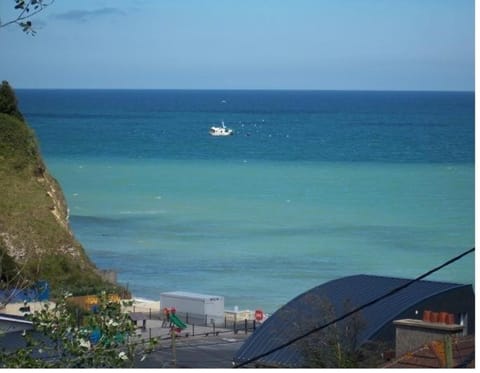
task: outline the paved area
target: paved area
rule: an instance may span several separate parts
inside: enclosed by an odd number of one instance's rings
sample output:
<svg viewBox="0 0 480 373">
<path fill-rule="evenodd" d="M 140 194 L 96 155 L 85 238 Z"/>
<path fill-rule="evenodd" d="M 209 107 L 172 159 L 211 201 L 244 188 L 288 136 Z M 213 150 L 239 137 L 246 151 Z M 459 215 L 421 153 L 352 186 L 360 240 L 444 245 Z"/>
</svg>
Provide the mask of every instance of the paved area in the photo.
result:
<svg viewBox="0 0 480 373">
<path fill-rule="evenodd" d="M 162 320 L 137 320 L 137 332 L 140 339 L 148 340 L 148 338 L 154 338 L 158 340 L 158 344 L 153 352 L 146 357 L 143 361 L 137 361 L 135 367 L 142 368 L 231 368 L 234 354 L 240 347 L 248 335 L 244 331 L 240 331 L 235 334 L 233 330 L 208 326 L 189 325 L 184 329 L 176 333 L 174 340 L 172 340 L 170 327 L 162 327 Z"/>
<path fill-rule="evenodd" d="M 232 362 L 234 354 L 241 346 L 245 339 L 245 335 L 230 335 L 223 334 L 218 336 L 200 337 L 194 337 L 187 339 L 176 339 L 174 347 L 171 340 L 162 341 L 156 350 L 145 358 L 143 361 L 139 361 L 135 364 L 135 368 L 232 368 Z"/>
<path fill-rule="evenodd" d="M 208 326 L 187 325 L 187 328 L 177 333 L 174 341 L 172 341 L 170 328 L 166 327 L 162 327 L 162 321 L 158 320 L 145 320 L 145 329 L 143 329 L 143 321 L 137 320 L 139 339 L 157 338 L 158 342 L 155 351 L 150 354 L 142 361 L 137 361 L 135 367 L 142 368 L 231 368 L 232 364 L 233 356 L 250 334 L 240 331 L 235 334 L 231 329 L 215 328 Z"/>
</svg>

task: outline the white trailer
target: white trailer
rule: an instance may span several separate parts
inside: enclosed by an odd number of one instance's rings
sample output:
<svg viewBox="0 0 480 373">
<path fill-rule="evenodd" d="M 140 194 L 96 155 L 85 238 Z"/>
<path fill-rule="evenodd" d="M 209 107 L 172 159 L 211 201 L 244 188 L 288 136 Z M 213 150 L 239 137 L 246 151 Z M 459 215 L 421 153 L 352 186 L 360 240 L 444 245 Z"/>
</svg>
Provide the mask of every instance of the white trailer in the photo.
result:
<svg viewBox="0 0 480 373">
<path fill-rule="evenodd" d="M 216 324 L 224 322 L 224 297 L 215 295 L 210 295 L 179 291 L 175 291 L 173 292 L 167 292 L 160 294 L 160 304 L 161 308 L 170 308 L 174 307 L 179 316 L 190 319 L 188 320 L 182 320 L 191 323 L 195 319 L 197 323 L 204 319 L 209 324 L 213 319 Z"/>
</svg>

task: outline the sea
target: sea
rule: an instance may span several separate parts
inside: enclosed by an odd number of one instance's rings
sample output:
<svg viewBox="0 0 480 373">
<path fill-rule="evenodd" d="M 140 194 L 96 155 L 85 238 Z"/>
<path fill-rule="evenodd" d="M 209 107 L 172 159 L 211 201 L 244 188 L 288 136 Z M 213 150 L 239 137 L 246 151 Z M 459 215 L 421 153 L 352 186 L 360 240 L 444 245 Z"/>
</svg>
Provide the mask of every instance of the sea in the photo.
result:
<svg viewBox="0 0 480 373">
<path fill-rule="evenodd" d="M 340 277 L 361 274 L 416 278 L 475 246 L 474 92 L 195 90 L 34 90 L 20 89 L 16 91 L 20 109 L 35 132 L 48 169 L 60 183 L 68 202 L 71 228 L 93 262 L 101 269 L 113 269 L 135 297 L 158 301 L 162 292 L 181 291 L 224 296 L 226 309 L 260 309 L 269 314 L 310 288 Z M 475 254 L 469 254 L 425 278 L 431 280 L 475 285 Z M 223 123 L 234 130 L 234 136 L 210 137 L 209 128 Z"/>
</svg>

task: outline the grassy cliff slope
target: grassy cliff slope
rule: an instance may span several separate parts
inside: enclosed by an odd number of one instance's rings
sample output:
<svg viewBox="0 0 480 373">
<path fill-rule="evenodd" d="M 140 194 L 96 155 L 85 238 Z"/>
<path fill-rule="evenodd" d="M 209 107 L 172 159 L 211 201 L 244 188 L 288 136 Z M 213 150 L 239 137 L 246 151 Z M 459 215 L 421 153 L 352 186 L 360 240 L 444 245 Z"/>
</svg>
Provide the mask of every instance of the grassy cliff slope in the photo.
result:
<svg viewBox="0 0 480 373">
<path fill-rule="evenodd" d="M 97 270 L 71 232 L 68 222 L 68 211 L 62 191 L 58 183 L 48 172 L 40 154 L 36 138 L 30 127 L 17 115 L 4 114 L 0 113 L 0 282 L 5 287 L 7 283 L 18 282 L 19 277 L 26 281 L 46 280 L 50 283 L 52 290 L 61 291 L 68 290 L 77 294 L 91 293 L 110 286 L 102 280 Z"/>
</svg>

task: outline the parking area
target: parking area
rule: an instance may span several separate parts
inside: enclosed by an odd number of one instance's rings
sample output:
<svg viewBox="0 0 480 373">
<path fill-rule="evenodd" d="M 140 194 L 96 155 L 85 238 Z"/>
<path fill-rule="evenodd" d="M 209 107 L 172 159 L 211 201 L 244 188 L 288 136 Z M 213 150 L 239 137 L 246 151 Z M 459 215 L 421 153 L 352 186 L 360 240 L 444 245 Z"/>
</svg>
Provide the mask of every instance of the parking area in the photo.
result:
<svg viewBox="0 0 480 373">
<path fill-rule="evenodd" d="M 172 340 L 170 327 L 164 327 L 161 320 L 144 320 L 140 317 L 133 317 L 136 318 L 138 339 L 148 340 L 150 338 L 155 338 L 158 342 L 154 352 L 150 353 L 143 361 L 138 360 L 135 364 L 135 368 L 231 368 L 232 364 L 233 356 L 250 334 L 243 331 L 237 331 L 236 333 L 230 329 L 220 328 L 209 326 L 193 325 L 191 324 L 176 333 L 174 340 Z"/>
<path fill-rule="evenodd" d="M 142 361 L 138 361 L 135 365 L 136 368 L 231 368 L 234 354 L 241 346 L 248 335 L 242 334 L 235 334 L 232 332 L 226 332 L 215 335 L 175 338 L 174 344 L 171 339 L 161 339 L 157 348 Z"/>
</svg>

